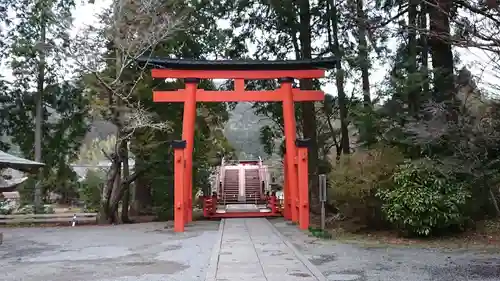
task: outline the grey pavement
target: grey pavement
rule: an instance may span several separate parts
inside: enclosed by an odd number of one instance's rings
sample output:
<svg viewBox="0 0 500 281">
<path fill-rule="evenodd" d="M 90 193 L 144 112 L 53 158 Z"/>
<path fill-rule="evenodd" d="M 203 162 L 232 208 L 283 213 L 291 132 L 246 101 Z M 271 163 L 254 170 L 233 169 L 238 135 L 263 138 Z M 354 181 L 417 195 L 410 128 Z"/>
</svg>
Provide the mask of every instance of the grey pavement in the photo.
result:
<svg viewBox="0 0 500 281">
<path fill-rule="evenodd" d="M 1 281 L 187 281 L 267 281 L 279 279 L 309 281 L 379 281 L 500 281 L 500 249 L 468 249 L 446 250 L 411 247 L 385 247 L 346 243 L 334 240 L 323 240 L 312 237 L 280 219 L 226 219 L 220 224 L 216 221 L 201 221 L 190 224 L 184 233 L 173 233 L 170 223 L 152 223 L 110 226 L 91 226 L 48 228 L 3 228 L 4 242 L 0 247 L 0 266 L 2 270 Z"/>
<path fill-rule="evenodd" d="M 110 226 L 91 226 L 48 228 L 6 228 L 0 229 L 4 234 L 4 242 L 0 247 L 0 267 L 2 271 L 0 280 L 5 281 L 138 281 L 201 281 L 205 279 L 206 273 L 213 247 L 218 237 L 218 221 L 193 222 L 184 233 L 174 233 L 167 223 L 152 223 Z"/>
<path fill-rule="evenodd" d="M 329 281 L 402 281 L 500 281 L 500 248 L 491 247 L 462 249 L 433 249 L 414 246 L 387 246 L 359 243 L 348 243 L 334 240 L 324 240 L 312 237 L 281 219 L 270 220 L 276 228 L 320 270 Z"/>
<path fill-rule="evenodd" d="M 320 276 L 314 276 L 320 272 L 314 272 L 313 265 L 292 247 L 289 246 L 283 238 L 267 220 L 263 218 L 253 218 L 251 219 L 227 219 L 223 221 L 223 232 L 219 252 L 215 254 L 218 258 L 218 262 L 212 262 L 211 266 L 216 266 L 215 277 L 211 276 L 206 281 L 216 280 L 219 281 L 262 281 L 284 279 L 291 281 L 299 280 L 304 281 L 315 281 L 322 280 Z"/>
</svg>

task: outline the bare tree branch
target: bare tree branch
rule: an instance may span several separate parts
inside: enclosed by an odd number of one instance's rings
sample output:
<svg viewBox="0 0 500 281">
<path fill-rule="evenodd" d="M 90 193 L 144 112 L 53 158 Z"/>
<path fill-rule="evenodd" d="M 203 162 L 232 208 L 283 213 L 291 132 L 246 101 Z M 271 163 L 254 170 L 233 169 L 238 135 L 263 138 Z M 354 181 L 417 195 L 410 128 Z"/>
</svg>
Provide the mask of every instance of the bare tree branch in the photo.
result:
<svg viewBox="0 0 500 281">
<path fill-rule="evenodd" d="M 121 128 L 126 134 L 122 137 L 128 138 L 136 129 L 147 128 L 165 131 L 169 131 L 172 125 L 167 122 L 155 122 L 153 117 L 141 102 L 133 99 L 138 86 L 145 74 L 146 65 L 140 66 L 136 64 L 137 57 L 149 57 L 159 45 L 165 42 L 174 34 L 181 29 L 184 15 L 174 13 L 177 1 L 147 0 L 140 1 L 130 0 L 114 0 L 112 6 L 114 10 L 108 9 L 99 16 L 102 26 L 88 26 L 76 36 L 69 48 L 63 50 L 84 72 L 89 73 L 96 79 L 97 87 L 101 88 L 110 96 L 119 101 L 123 105 L 111 104 L 103 111 L 119 111 L 120 116 Z M 106 69 L 117 59 L 115 52 L 119 53 L 121 62 L 118 70 L 110 74 Z M 124 76 L 129 69 L 134 69 L 135 77 Z M 109 44 L 113 44 L 114 52 L 110 52 Z"/>
</svg>

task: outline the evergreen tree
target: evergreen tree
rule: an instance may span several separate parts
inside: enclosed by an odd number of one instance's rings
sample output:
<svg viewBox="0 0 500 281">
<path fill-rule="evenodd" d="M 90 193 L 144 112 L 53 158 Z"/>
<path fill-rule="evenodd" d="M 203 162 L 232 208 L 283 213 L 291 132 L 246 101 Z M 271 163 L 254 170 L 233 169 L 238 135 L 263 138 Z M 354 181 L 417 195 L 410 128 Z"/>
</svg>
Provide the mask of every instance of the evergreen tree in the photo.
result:
<svg viewBox="0 0 500 281">
<path fill-rule="evenodd" d="M 12 143 L 18 146 L 25 157 L 32 158 L 46 164 L 35 190 L 35 204 L 38 208 L 42 202 L 42 190 L 51 188 L 44 187 L 43 180 L 48 178 L 50 174 L 54 174 L 60 180 L 65 181 L 57 171 L 62 169 L 66 170 L 69 161 L 75 158 L 82 139 L 87 129 L 86 121 L 88 108 L 88 100 L 80 78 L 67 73 L 69 65 L 65 64 L 67 58 L 62 50 L 66 48 L 70 39 L 69 34 L 72 22 L 71 10 L 74 6 L 74 0 L 40 0 L 36 1 L 18 0 L 13 0 L 8 4 L 15 20 L 9 27 L 6 39 L 8 57 L 6 61 L 12 70 L 14 81 L 6 89 L 1 106 L 0 117 L 7 126 L 3 133 L 11 137 Z"/>
</svg>

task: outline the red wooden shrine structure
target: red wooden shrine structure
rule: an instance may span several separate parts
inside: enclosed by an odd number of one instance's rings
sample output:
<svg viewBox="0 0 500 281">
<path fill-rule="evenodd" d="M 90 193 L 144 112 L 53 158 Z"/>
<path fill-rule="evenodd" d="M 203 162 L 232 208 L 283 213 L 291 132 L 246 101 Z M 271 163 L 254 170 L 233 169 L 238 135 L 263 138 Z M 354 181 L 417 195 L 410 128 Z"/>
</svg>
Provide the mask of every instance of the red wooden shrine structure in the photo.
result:
<svg viewBox="0 0 500 281">
<path fill-rule="evenodd" d="M 296 140 L 296 124 L 294 102 L 305 102 L 322 101 L 324 97 L 324 92 L 316 90 L 303 90 L 294 88 L 293 83 L 295 79 L 312 79 L 324 77 L 325 69 L 333 68 L 334 62 L 334 58 L 288 61 L 210 61 L 167 59 L 140 59 L 139 63 L 152 66 L 152 77 L 160 79 L 173 78 L 184 79 L 185 88 L 174 91 L 153 91 L 153 102 L 180 102 L 184 104 L 182 140 L 171 142 L 174 149 L 174 205 L 174 231 L 183 233 L 185 224 L 192 221 L 192 205 L 193 201 L 192 180 L 193 147 L 197 102 L 282 102 L 283 110 L 286 152 L 284 162 L 284 169 L 285 179 L 284 190 L 283 217 L 299 224 L 301 229 L 307 229 L 309 225 L 308 168 L 308 157 L 307 140 Z M 234 91 L 209 91 L 198 89 L 199 79 L 234 79 Z M 277 89 L 270 91 L 246 91 L 245 86 L 245 80 L 270 80 L 277 78 L 281 86 Z M 217 206 L 216 198 L 207 195 L 207 200 L 211 200 L 211 207 Z M 274 216 L 279 209 L 274 207 L 269 216 Z M 246 217 L 250 214 L 241 213 L 236 217 Z"/>
</svg>

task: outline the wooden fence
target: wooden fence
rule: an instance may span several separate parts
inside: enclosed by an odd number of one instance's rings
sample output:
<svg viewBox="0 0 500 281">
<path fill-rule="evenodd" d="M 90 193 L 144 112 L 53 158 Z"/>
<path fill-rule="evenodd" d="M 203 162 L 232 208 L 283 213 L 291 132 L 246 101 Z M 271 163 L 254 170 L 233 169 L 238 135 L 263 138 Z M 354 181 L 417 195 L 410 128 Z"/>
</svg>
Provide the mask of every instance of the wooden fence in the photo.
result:
<svg viewBox="0 0 500 281">
<path fill-rule="evenodd" d="M 76 224 L 82 223 L 86 223 L 86 224 L 95 222 L 96 220 L 97 213 L 75 213 L 77 214 L 69 213 L 57 213 L 55 214 L 40 214 L 6 215 L 0 215 L 0 225 L 11 224 L 34 224 L 38 223 L 45 224 L 43 223 L 56 224 L 61 224 L 68 223 L 68 225 L 71 225 L 74 216 L 76 215 Z"/>
</svg>

